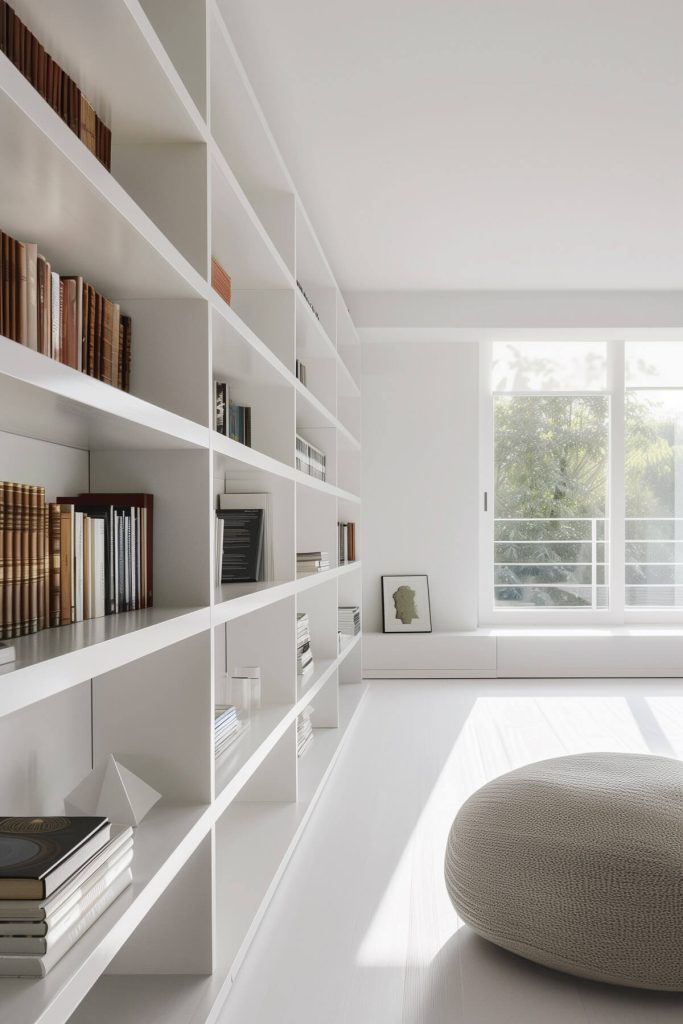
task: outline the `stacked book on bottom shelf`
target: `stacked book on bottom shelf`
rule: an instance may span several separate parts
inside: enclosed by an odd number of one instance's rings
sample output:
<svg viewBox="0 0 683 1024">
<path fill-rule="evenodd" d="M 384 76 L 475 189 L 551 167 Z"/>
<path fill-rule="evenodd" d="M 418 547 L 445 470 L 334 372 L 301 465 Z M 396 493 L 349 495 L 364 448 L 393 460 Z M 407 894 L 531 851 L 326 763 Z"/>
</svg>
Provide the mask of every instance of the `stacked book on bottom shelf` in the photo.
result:
<svg viewBox="0 0 683 1024">
<path fill-rule="evenodd" d="M 297 673 L 299 677 L 300 685 L 303 685 L 308 678 L 314 672 L 314 664 L 311 646 L 310 629 L 309 621 L 307 613 L 297 613 Z"/>
<path fill-rule="evenodd" d="M 217 758 L 228 749 L 241 733 L 244 725 L 239 721 L 236 707 L 232 705 L 219 705 L 215 707 L 214 730 L 215 756 Z"/>
<path fill-rule="evenodd" d="M 330 565 L 328 552 L 322 551 L 313 551 L 309 552 L 297 552 L 297 578 L 305 577 L 329 570 Z"/>
<path fill-rule="evenodd" d="M 313 742 L 314 736 L 311 718 L 314 709 L 310 705 L 297 717 L 297 757 L 300 758 L 309 750 Z"/>
<path fill-rule="evenodd" d="M 70 817 L 0 818 L 0 977 L 44 977 L 132 882 L 133 829 L 113 826 L 105 817 Z"/>
</svg>

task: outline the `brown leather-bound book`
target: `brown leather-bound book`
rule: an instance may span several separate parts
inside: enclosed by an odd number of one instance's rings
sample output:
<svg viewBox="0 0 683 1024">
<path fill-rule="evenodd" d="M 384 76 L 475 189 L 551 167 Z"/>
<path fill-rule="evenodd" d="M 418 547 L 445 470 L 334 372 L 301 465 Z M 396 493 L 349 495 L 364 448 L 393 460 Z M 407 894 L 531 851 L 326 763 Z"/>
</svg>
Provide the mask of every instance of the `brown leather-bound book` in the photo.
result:
<svg viewBox="0 0 683 1024">
<path fill-rule="evenodd" d="M 17 259 L 16 268 L 16 288 L 17 318 L 17 332 L 15 340 L 24 345 L 28 344 L 28 289 L 27 256 L 26 246 L 20 242 L 15 242 Z"/>
<path fill-rule="evenodd" d="M 70 115 L 70 119 L 69 123 L 72 131 L 78 136 L 80 132 L 81 110 L 81 92 L 79 87 L 73 79 L 71 85 L 72 93 Z"/>
<path fill-rule="evenodd" d="M 96 126 L 96 115 L 94 109 L 85 96 L 81 92 L 80 101 L 80 114 L 79 137 L 86 147 L 95 155 L 97 155 Z"/>
<path fill-rule="evenodd" d="M 6 5 L 5 0 L 0 0 L 0 49 L 3 53 L 7 54 L 6 33 Z"/>
<path fill-rule="evenodd" d="M 5 577 L 4 566 L 4 560 L 5 556 L 4 547 L 5 519 L 5 482 L 0 480 L 0 640 L 4 638 L 4 581 Z M 0 4 L 0 25 L 1 27 L 3 12 Z M 0 46 L 3 40 L 0 37 Z"/>
<path fill-rule="evenodd" d="M 11 7 L 3 0 L 2 4 L 3 24 L 3 30 L 2 45 L 3 51 L 11 61 L 12 39 L 13 28 L 12 24 L 14 13 Z"/>
<path fill-rule="evenodd" d="M 45 487 L 38 487 L 37 556 L 37 631 L 46 628 L 45 593 Z"/>
<path fill-rule="evenodd" d="M 51 627 L 60 625 L 61 611 L 61 511 L 58 503 L 50 503 L 48 510 L 48 521 L 50 570 L 49 617 L 48 622 Z"/>
<path fill-rule="evenodd" d="M 21 484 L 12 484 L 12 503 L 13 507 L 12 532 L 12 608 L 11 613 L 12 637 L 21 636 L 21 534 L 23 518 L 23 511 L 21 489 Z"/>
<path fill-rule="evenodd" d="M 51 105 L 57 114 L 61 117 L 62 80 L 63 73 L 61 68 L 57 62 L 53 60 L 53 73 L 52 90 Z"/>
<path fill-rule="evenodd" d="M 6 336 L 5 325 L 5 310 L 6 306 L 5 299 L 4 276 L 4 233 L 0 232 L 0 335 Z M 0 13 L 0 25 L 1 23 L 1 11 Z"/>
<path fill-rule="evenodd" d="M 12 338 L 11 312 L 12 308 L 11 281 L 11 244 L 12 240 L 10 236 L 3 232 L 1 237 L 2 257 L 2 270 L 1 289 L 3 294 L 2 319 L 2 333 L 4 337 Z"/>
<path fill-rule="evenodd" d="M 38 351 L 38 292 L 37 269 L 38 249 L 36 243 L 25 243 L 27 287 L 27 315 L 26 344 L 31 350 Z"/>
<path fill-rule="evenodd" d="M 54 66 L 54 62 L 50 54 L 46 52 L 45 55 L 45 91 L 44 96 L 49 105 L 52 106 L 53 86 Z"/>
<path fill-rule="evenodd" d="M 60 625 L 71 624 L 74 620 L 73 557 L 74 513 L 74 505 L 60 503 L 60 620 Z"/>
<path fill-rule="evenodd" d="M 104 301 L 103 297 L 98 293 L 96 293 L 95 302 L 96 315 L 95 320 L 95 337 L 94 360 L 94 377 L 99 380 L 101 379 L 103 336 L 103 323 Z"/>
<path fill-rule="evenodd" d="M 121 385 L 122 389 L 127 392 L 130 390 L 132 354 L 132 321 L 130 317 L 126 316 L 122 316 L 121 321 L 123 328 L 122 382 Z"/>
<path fill-rule="evenodd" d="M 83 306 L 83 278 L 76 276 L 66 276 L 60 279 L 66 286 L 67 309 L 65 318 L 66 340 L 66 357 L 64 361 L 74 369 L 82 369 L 82 328 Z"/>
<path fill-rule="evenodd" d="M 87 373 L 88 361 L 89 310 L 89 295 L 88 297 L 89 286 L 84 282 L 82 286 L 81 303 L 81 327 L 80 350 L 80 367 L 82 371 Z"/>
<path fill-rule="evenodd" d="M 117 370 L 117 387 L 124 390 L 124 371 L 125 349 L 125 328 L 124 319 L 122 316 L 119 326 L 119 360 Z"/>
<path fill-rule="evenodd" d="M 88 318 L 88 331 L 86 371 L 91 377 L 95 375 L 95 357 L 96 335 L 96 294 L 95 290 L 90 284 L 88 287 L 88 303 L 89 307 Z"/>
<path fill-rule="evenodd" d="M 31 532 L 31 485 L 21 484 L 22 513 L 21 540 L 21 635 L 27 635 L 30 631 L 31 605 L 30 594 L 31 560 L 30 542 Z"/>
<path fill-rule="evenodd" d="M 19 18 L 15 14 L 12 20 L 13 37 L 12 54 L 11 58 L 14 64 L 21 70 L 22 64 L 23 36 L 23 25 Z"/>
<path fill-rule="evenodd" d="M 116 387 L 120 387 L 119 378 L 120 351 L 120 321 L 121 317 L 120 310 L 120 305 L 117 303 L 112 303 L 112 349 L 111 372 L 111 379 L 110 383 Z"/>
<path fill-rule="evenodd" d="M 28 524 L 28 617 L 28 625 L 27 632 L 30 634 L 38 631 L 39 611 L 39 587 L 40 573 L 39 546 L 40 524 L 40 487 L 31 484 L 28 488 L 29 511 Z"/>
<path fill-rule="evenodd" d="M 4 570 L 2 635 L 4 639 L 11 639 L 13 635 L 13 587 L 14 565 L 14 483 L 6 481 L 4 485 L 4 533 L 2 538 Z"/>
<path fill-rule="evenodd" d="M 43 549 L 44 553 L 43 568 L 43 588 L 44 628 L 48 628 L 51 624 L 50 619 L 50 604 L 51 572 L 50 549 L 49 524 L 49 509 L 47 503 L 44 503 L 43 510 Z"/>
<path fill-rule="evenodd" d="M 108 384 L 112 383 L 113 332 L 113 303 L 107 299 L 103 299 L 103 317 L 102 334 L 101 363 L 99 379 L 103 382 Z"/>
</svg>

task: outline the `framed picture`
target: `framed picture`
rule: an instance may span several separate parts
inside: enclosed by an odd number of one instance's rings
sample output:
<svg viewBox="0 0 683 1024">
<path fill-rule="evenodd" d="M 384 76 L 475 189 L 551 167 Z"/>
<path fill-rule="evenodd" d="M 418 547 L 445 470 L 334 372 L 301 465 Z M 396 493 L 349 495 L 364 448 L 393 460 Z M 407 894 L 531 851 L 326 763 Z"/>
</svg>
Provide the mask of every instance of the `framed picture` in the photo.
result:
<svg viewBox="0 0 683 1024">
<path fill-rule="evenodd" d="M 385 633 L 428 633 L 432 632 L 428 580 L 427 575 L 410 574 L 402 575 L 382 576 L 383 629 Z"/>
</svg>

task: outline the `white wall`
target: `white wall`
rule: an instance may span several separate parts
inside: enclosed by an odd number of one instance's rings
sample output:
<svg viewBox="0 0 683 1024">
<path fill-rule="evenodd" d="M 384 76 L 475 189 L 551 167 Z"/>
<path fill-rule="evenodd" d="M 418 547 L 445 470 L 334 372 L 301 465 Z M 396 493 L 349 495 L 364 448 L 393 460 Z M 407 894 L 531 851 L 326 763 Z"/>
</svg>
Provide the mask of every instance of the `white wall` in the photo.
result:
<svg viewBox="0 0 683 1024">
<path fill-rule="evenodd" d="M 429 577 L 433 629 L 441 631 L 474 629 L 477 625 L 477 573 L 478 463 L 477 440 L 478 352 L 476 342 L 371 342 L 363 345 L 362 390 L 363 414 L 363 574 L 364 630 L 369 632 L 382 630 L 380 580 L 381 574 L 426 573 Z"/>
</svg>

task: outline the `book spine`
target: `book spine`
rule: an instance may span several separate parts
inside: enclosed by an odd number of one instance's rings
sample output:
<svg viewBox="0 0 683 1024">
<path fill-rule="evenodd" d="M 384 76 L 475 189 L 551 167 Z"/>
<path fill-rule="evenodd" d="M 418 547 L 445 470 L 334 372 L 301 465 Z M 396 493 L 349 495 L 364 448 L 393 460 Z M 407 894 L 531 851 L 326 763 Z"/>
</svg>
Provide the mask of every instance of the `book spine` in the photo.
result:
<svg viewBox="0 0 683 1024">
<path fill-rule="evenodd" d="M 49 627 L 59 626 L 61 619 L 61 517 L 60 506 L 55 503 L 50 503 L 48 512 L 49 540 L 49 573 L 50 585 L 49 608 Z"/>
<path fill-rule="evenodd" d="M 59 275 L 55 272 L 51 272 L 51 318 L 50 347 L 47 354 L 59 361 L 61 358 L 60 348 L 61 300 L 60 280 Z"/>
<path fill-rule="evenodd" d="M 38 270 L 37 263 L 38 259 L 37 244 L 33 243 L 26 243 L 25 247 L 26 257 L 26 307 L 27 311 L 26 338 L 27 347 L 38 352 Z"/>
<path fill-rule="evenodd" d="M 39 555 L 40 523 L 40 487 L 31 485 L 28 489 L 29 507 L 29 578 L 28 607 L 28 627 L 27 632 L 31 634 L 38 631 L 39 613 L 39 598 L 40 566 Z"/>
<path fill-rule="evenodd" d="M 17 261 L 16 266 L 16 297 L 18 315 L 17 322 L 17 331 L 15 339 L 23 345 L 28 345 L 28 291 L 27 258 L 26 246 L 20 242 L 16 242 Z"/>
<path fill-rule="evenodd" d="M 18 558 L 19 570 L 18 593 L 18 601 L 17 618 L 19 625 L 18 631 L 14 631 L 16 636 L 27 635 L 29 631 L 29 590 L 30 562 L 30 498 L 28 485 L 18 484 L 18 488 L 20 512 L 19 523 L 19 528 L 15 535 L 19 538 Z"/>
<path fill-rule="evenodd" d="M 5 510 L 5 482 L 0 480 L 0 639 L 5 639 L 4 624 L 4 581 L 5 577 L 4 566 L 4 556 Z M 3 16 L 4 12 L 0 9 L 0 23 Z"/>
<path fill-rule="evenodd" d="M 74 602 L 74 612 L 73 621 L 78 622 L 83 621 L 84 566 L 83 561 L 83 512 L 74 512 Z"/>
<path fill-rule="evenodd" d="M 13 635 L 14 563 L 14 484 L 10 482 L 5 482 L 4 492 L 5 496 L 5 526 L 3 539 L 4 557 L 4 574 L 3 629 L 3 639 L 11 639 Z"/>
<path fill-rule="evenodd" d="M 72 535 L 72 520 L 73 506 L 65 505 L 58 506 L 60 514 L 60 602 L 59 625 L 66 625 L 72 623 L 72 570 L 73 566 Z"/>
</svg>

